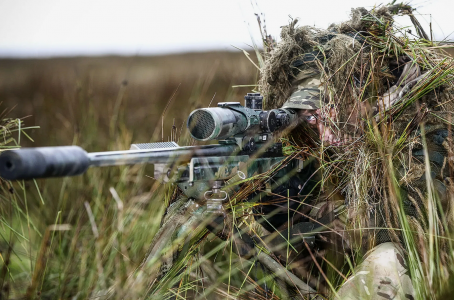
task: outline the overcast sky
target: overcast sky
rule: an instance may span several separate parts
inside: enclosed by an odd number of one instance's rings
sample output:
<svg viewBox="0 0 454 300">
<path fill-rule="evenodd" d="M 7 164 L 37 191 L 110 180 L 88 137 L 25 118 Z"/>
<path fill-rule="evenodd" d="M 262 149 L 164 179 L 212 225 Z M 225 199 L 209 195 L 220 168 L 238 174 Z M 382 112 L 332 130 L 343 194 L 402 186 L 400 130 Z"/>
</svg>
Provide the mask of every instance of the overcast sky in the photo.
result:
<svg viewBox="0 0 454 300">
<path fill-rule="evenodd" d="M 51 56 L 115 54 L 126 55 L 142 55 L 211 50 L 235 50 L 234 46 L 245 49 L 251 44 L 251 36 L 259 43 L 260 34 L 254 13 L 263 13 L 269 34 L 278 37 L 280 32 L 280 26 L 288 24 L 290 17 L 299 18 L 299 25 L 314 25 L 325 29 L 331 23 L 337 23 L 348 19 L 351 8 L 362 6 L 370 9 L 374 6 L 389 1 L 361 0 L 317 0 L 143 0 L 0 0 L 0 57 L 46 57 Z M 429 24 L 432 20 L 434 37 L 439 40 L 451 34 L 450 39 L 454 38 L 454 0 L 414 0 L 410 2 L 417 10 L 418 17 L 429 33 Z M 403 25 L 410 25 L 406 17 L 397 21 Z"/>
</svg>

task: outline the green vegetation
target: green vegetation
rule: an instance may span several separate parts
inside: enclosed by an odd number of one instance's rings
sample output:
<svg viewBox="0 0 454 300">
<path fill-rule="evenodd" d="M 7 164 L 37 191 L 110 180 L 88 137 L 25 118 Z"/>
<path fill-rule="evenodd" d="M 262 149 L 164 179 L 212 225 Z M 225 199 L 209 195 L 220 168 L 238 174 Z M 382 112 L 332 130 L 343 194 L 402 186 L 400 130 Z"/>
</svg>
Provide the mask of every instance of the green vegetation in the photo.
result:
<svg viewBox="0 0 454 300">
<path fill-rule="evenodd" d="M 200 269 L 178 275 L 187 282 L 179 289 L 157 291 L 160 287 L 151 289 L 146 268 L 140 275 L 136 270 L 146 255 L 155 234 L 160 228 L 165 209 L 176 191 L 174 187 L 161 185 L 153 179 L 152 168 L 145 166 L 93 169 L 80 177 L 19 182 L 12 185 L 2 181 L 0 241 L 2 299 L 25 297 L 29 299 L 86 299 L 91 297 L 121 299 L 136 299 L 153 294 L 172 296 L 175 292 L 184 296 L 201 289 L 206 281 L 194 276 Z M 249 88 L 231 88 L 235 84 L 249 84 L 256 81 L 256 71 L 242 53 L 199 53 L 163 57 L 109 58 L 70 58 L 66 59 L 2 61 L 0 69 L 0 100 L 4 108 L 15 108 L 8 112 L 9 117 L 24 117 L 23 122 L 6 120 L 2 127 L 3 147 L 15 146 L 19 143 L 24 146 L 43 146 L 77 144 L 92 152 L 129 149 L 130 143 L 168 140 L 173 134 L 181 145 L 190 143 L 185 125 L 186 117 L 193 109 L 223 101 L 240 101 Z M 222 246 L 216 241 L 208 242 L 207 251 L 217 258 L 210 271 L 208 263 L 203 263 L 203 268 L 209 276 L 216 276 L 214 269 L 226 270 L 237 261 L 224 253 L 230 246 Z M 230 279 L 240 282 L 245 278 L 238 270 L 232 269 L 232 276 L 226 276 L 220 283 L 228 283 Z M 201 264 L 202 255 L 188 256 L 186 263 L 195 266 Z M 161 286 L 174 286 L 175 279 L 171 277 L 171 283 L 161 279 Z M 39 124 L 39 128 L 17 128 Z"/>
<path fill-rule="evenodd" d="M 325 44 L 319 42 L 326 32 L 296 27 L 296 21 L 283 29 L 283 45 L 268 44 L 275 51 L 267 51 L 253 64 L 241 53 L 206 53 L 147 58 L 77 58 L 45 60 L 2 61 L 0 69 L 0 99 L 5 107 L 18 106 L 7 115 L 24 119 L 6 119 L 0 128 L 3 148 L 16 146 L 77 144 L 90 151 L 129 149 L 130 143 L 175 140 L 181 145 L 193 144 L 184 126 L 185 118 L 193 109 L 223 101 L 240 101 L 258 79 L 255 64 L 261 68 L 260 89 L 267 96 L 267 106 L 281 106 L 290 89 L 289 63 L 315 49 L 322 54 L 316 65 L 326 84 L 328 97 L 339 119 L 325 120 L 336 132 L 354 140 L 337 147 L 326 147 L 306 131 L 293 132 L 281 140 L 288 158 L 316 160 L 321 175 L 319 199 L 338 200 L 334 211 L 344 227 L 333 221 L 319 233 L 326 247 L 296 249 L 289 235 L 281 237 L 286 241 L 279 250 L 259 247 L 254 255 L 248 258 L 236 256 L 234 249 L 242 242 L 235 235 L 245 233 L 261 237 L 265 230 L 252 216 L 255 203 L 242 201 L 257 189 L 265 190 L 267 182 L 280 167 L 241 182 L 242 186 L 225 206 L 228 212 L 223 233 L 216 237 L 205 229 L 204 207 L 183 198 L 176 187 L 154 181 L 150 166 L 139 166 L 92 169 L 81 177 L 9 183 L 2 180 L 0 236 L 1 266 L 0 277 L 1 299 L 275 299 L 304 298 L 312 288 L 320 293 L 318 299 L 336 296 L 336 292 L 353 274 L 367 251 L 377 244 L 380 230 L 385 229 L 392 240 L 403 244 L 417 299 L 443 299 L 452 292 L 454 203 L 452 173 L 446 177 L 444 196 L 438 189 L 435 176 L 453 170 L 452 132 L 454 66 L 451 59 L 437 51 L 430 41 L 410 38 L 395 31 L 389 11 L 381 9 L 365 16 L 361 10 L 354 11 L 351 20 L 335 28 L 340 34 Z M 383 96 L 399 79 L 391 67 L 403 56 L 428 74 L 395 103 L 384 104 Z M 430 153 L 432 140 L 440 128 L 448 129 L 441 168 L 435 168 Z M 366 115 L 349 122 L 351 113 L 380 101 L 383 107 L 376 116 Z M 366 36 L 357 41 L 353 29 Z M 408 214 L 409 202 L 417 208 Z M 382 219 L 372 217 L 383 211 Z M 282 201 L 294 201 L 287 195 Z"/>
</svg>

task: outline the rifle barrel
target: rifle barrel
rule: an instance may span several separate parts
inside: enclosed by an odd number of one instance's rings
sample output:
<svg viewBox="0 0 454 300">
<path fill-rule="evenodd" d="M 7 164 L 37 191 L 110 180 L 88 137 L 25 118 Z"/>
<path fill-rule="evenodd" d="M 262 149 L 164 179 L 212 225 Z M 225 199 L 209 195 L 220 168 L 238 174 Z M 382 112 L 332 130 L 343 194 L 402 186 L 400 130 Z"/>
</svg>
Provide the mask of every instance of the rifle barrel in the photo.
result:
<svg viewBox="0 0 454 300">
<path fill-rule="evenodd" d="M 229 156 L 237 150 L 237 145 L 207 145 L 205 146 L 194 146 L 171 148 L 167 148 L 144 150 L 109 151 L 103 152 L 87 153 L 90 161 L 90 166 L 110 166 L 127 165 L 145 163 L 169 163 L 172 161 L 185 162 L 189 162 L 192 157 Z"/>
<path fill-rule="evenodd" d="M 236 145 L 219 145 L 212 145 L 183 147 L 142 150 L 110 151 L 104 152 L 88 153 L 83 149 L 77 146 L 49 147 L 27 148 L 3 151 L 0 155 L 0 177 L 10 180 L 71 176 L 83 174 L 90 167 L 128 165 L 144 163 L 169 163 L 176 160 L 180 163 L 189 162 L 192 157 L 229 156 L 233 154 L 238 150 Z"/>
</svg>

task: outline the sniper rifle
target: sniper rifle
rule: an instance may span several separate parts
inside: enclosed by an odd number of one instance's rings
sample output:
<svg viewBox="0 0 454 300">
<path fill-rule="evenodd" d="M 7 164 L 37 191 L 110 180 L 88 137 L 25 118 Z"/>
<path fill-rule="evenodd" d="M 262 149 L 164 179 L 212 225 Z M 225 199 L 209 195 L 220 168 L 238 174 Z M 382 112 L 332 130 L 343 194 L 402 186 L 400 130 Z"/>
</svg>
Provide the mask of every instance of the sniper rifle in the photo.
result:
<svg viewBox="0 0 454 300">
<path fill-rule="evenodd" d="M 298 122 L 298 113 L 291 109 L 274 109 L 267 111 L 262 110 L 262 96 L 257 93 L 248 93 L 245 97 L 245 107 L 238 102 L 223 102 L 212 108 L 203 108 L 195 110 L 189 115 L 187 126 L 192 137 L 197 140 L 203 141 L 218 140 L 218 144 L 197 146 L 179 146 L 174 142 L 132 144 L 130 150 L 88 153 L 83 149 L 77 146 L 27 148 L 3 151 L 0 155 L 0 176 L 7 180 L 17 180 L 80 175 L 92 167 L 127 165 L 146 163 L 154 165 L 154 178 L 177 184 L 187 198 L 196 202 L 206 202 L 206 212 L 216 217 L 206 225 L 210 231 L 219 232 L 226 214 L 222 205 L 240 185 L 234 184 L 232 189 L 231 184 L 276 168 L 272 179 L 279 185 L 296 173 L 303 170 L 305 162 L 297 159 L 286 159 L 282 152 L 282 143 L 275 143 L 277 135 Z M 314 236 L 306 235 L 322 226 L 309 222 L 301 222 L 284 231 L 255 239 L 244 233 L 237 240 L 239 246 L 235 250 L 241 256 L 247 257 L 254 253 L 255 245 L 267 242 L 273 249 L 278 250 L 288 243 L 301 240 L 310 246 L 314 246 Z M 311 293 L 315 292 L 301 281 L 302 290 Z M 270 263 L 270 258 L 263 262 L 274 270 L 276 262 Z M 156 252 L 154 248 L 150 252 L 150 257 Z M 293 275 L 284 269 L 288 276 Z"/>
<path fill-rule="evenodd" d="M 16 180 L 80 175 L 86 172 L 89 167 L 128 165 L 145 163 L 154 164 L 155 178 L 176 183 L 185 195 L 190 199 L 207 201 L 208 210 L 217 211 L 222 207 L 222 202 L 228 198 L 228 192 L 222 189 L 227 182 L 243 180 L 257 174 L 268 171 L 285 158 L 282 152 L 282 144 L 273 142 L 277 133 L 288 128 L 297 121 L 297 113 L 290 109 L 274 109 L 267 111 L 262 110 L 262 96 L 257 93 L 248 93 L 245 97 L 245 107 L 238 102 L 223 102 L 212 108 L 203 108 L 195 110 L 189 115 L 187 126 L 193 139 L 203 141 L 218 140 L 219 144 L 196 146 L 179 146 L 174 142 L 132 144 L 130 150 L 88 153 L 83 149 L 76 146 L 26 148 L 3 151 L 0 156 L 0 177 L 9 180 Z M 288 163 L 276 174 L 276 178 L 282 178 L 295 170 L 300 171 L 303 167 L 303 161 L 293 160 Z"/>
</svg>

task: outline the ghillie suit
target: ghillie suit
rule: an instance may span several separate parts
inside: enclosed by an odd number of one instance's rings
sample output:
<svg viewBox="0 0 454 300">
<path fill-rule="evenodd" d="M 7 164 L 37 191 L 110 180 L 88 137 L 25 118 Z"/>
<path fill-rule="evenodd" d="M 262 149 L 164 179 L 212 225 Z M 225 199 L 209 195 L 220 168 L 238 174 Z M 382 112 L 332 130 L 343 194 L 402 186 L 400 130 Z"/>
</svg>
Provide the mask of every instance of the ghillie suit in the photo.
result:
<svg viewBox="0 0 454 300">
<path fill-rule="evenodd" d="M 245 239 L 280 234 L 283 241 L 276 250 L 260 241 L 253 241 L 254 253 L 238 257 L 238 263 L 232 266 L 247 275 L 241 278 L 240 288 L 228 287 L 218 285 L 217 277 L 226 278 L 222 270 L 217 272 L 209 260 L 214 250 L 201 255 L 203 242 L 211 239 L 202 221 L 207 221 L 200 208 L 182 205 L 188 201 L 175 192 L 166 219 L 148 256 L 142 266 L 164 258 L 165 264 L 157 274 L 157 264 L 150 268 L 152 274 L 141 273 L 134 280 L 151 280 L 150 295 L 173 294 L 181 288 L 195 291 L 215 289 L 224 298 L 229 290 L 246 299 L 277 299 L 276 295 L 259 283 L 271 278 L 278 284 L 282 299 L 315 297 L 314 290 L 326 296 L 335 294 L 335 289 L 350 281 L 353 269 L 366 251 L 378 245 L 382 255 L 395 254 L 395 260 L 401 263 L 407 258 L 416 297 L 428 298 L 433 290 L 446 284 L 445 275 L 454 273 L 454 258 L 448 255 L 452 249 L 449 234 L 454 217 L 451 180 L 454 161 L 453 144 L 450 128 L 453 96 L 453 69 L 451 61 L 441 52 L 434 49 L 407 6 L 397 5 L 368 11 L 362 8 L 353 10 L 351 20 L 324 30 L 308 27 L 296 27 L 296 20 L 282 29 L 281 42 L 266 52 L 258 89 L 265 97 L 264 109 L 280 108 L 290 96 L 314 77 L 323 83 L 319 87 L 323 92 L 323 108 L 336 110 L 335 118 L 325 120 L 341 139 L 349 141 L 337 146 L 323 146 L 316 132 L 302 124 L 282 138 L 288 156 L 285 161 L 293 159 L 312 160 L 305 182 L 315 181 L 313 189 L 305 184 L 295 184 L 300 193 L 305 188 L 312 199 L 291 198 L 292 177 L 279 192 L 267 187 L 273 179 L 273 170 L 242 182 L 239 189 L 224 206 L 228 214 L 219 238 L 223 240 L 220 245 L 232 251 L 250 242 Z M 324 224 L 317 249 L 300 242 L 298 247 L 289 242 L 291 228 L 302 214 L 308 220 Z M 409 14 L 422 38 L 414 40 L 404 36 L 397 37 L 392 18 L 395 13 Z M 271 220 L 271 212 L 264 207 L 271 204 L 251 200 L 255 194 L 273 194 L 280 199 L 270 205 L 282 206 L 286 212 L 284 222 Z M 256 221 L 260 212 L 274 224 L 273 229 Z M 399 251 L 389 247 L 390 242 L 403 245 Z M 252 278 L 252 272 L 261 274 L 266 279 Z M 251 284 L 246 292 L 241 289 L 246 281 Z M 293 206 L 295 199 L 305 204 Z"/>
<path fill-rule="evenodd" d="M 303 80 L 318 75 L 322 83 L 325 106 L 337 110 L 336 117 L 331 123 L 340 138 L 350 140 L 341 146 L 326 147 L 296 129 L 285 138 L 290 145 L 300 150 L 318 144 L 316 151 L 310 150 L 320 163 L 322 198 L 326 200 L 340 195 L 347 207 L 345 211 L 347 223 L 342 246 L 354 253 L 362 253 L 378 244 L 390 241 L 401 244 L 411 266 L 410 272 L 416 283 L 416 295 L 423 298 L 431 296 L 434 288 L 446 284 L 445 278 L 454 271 L 450 266 L 454 262 L 449 234 L 452 230 L 454 202 L 453 179 L 454 166 L 453 137 L 451 127 L 454 117 L 454 66 L 452 59 L 436 48 L 413 15 L 411 7 L 404 5 L 384 6 L 370 11 L 363 8 L 352 10 L 351 20 L 322 30 L 311 27 L 296 27 L 296 20 L 281 30 L 281 42 L 267 52 L 258 88 L 266 98 L 265 109 L 281 107 Z M 408 14 L 420 37 L 413 36 L 392 25 L 394 14 Z"/>
</svg>

